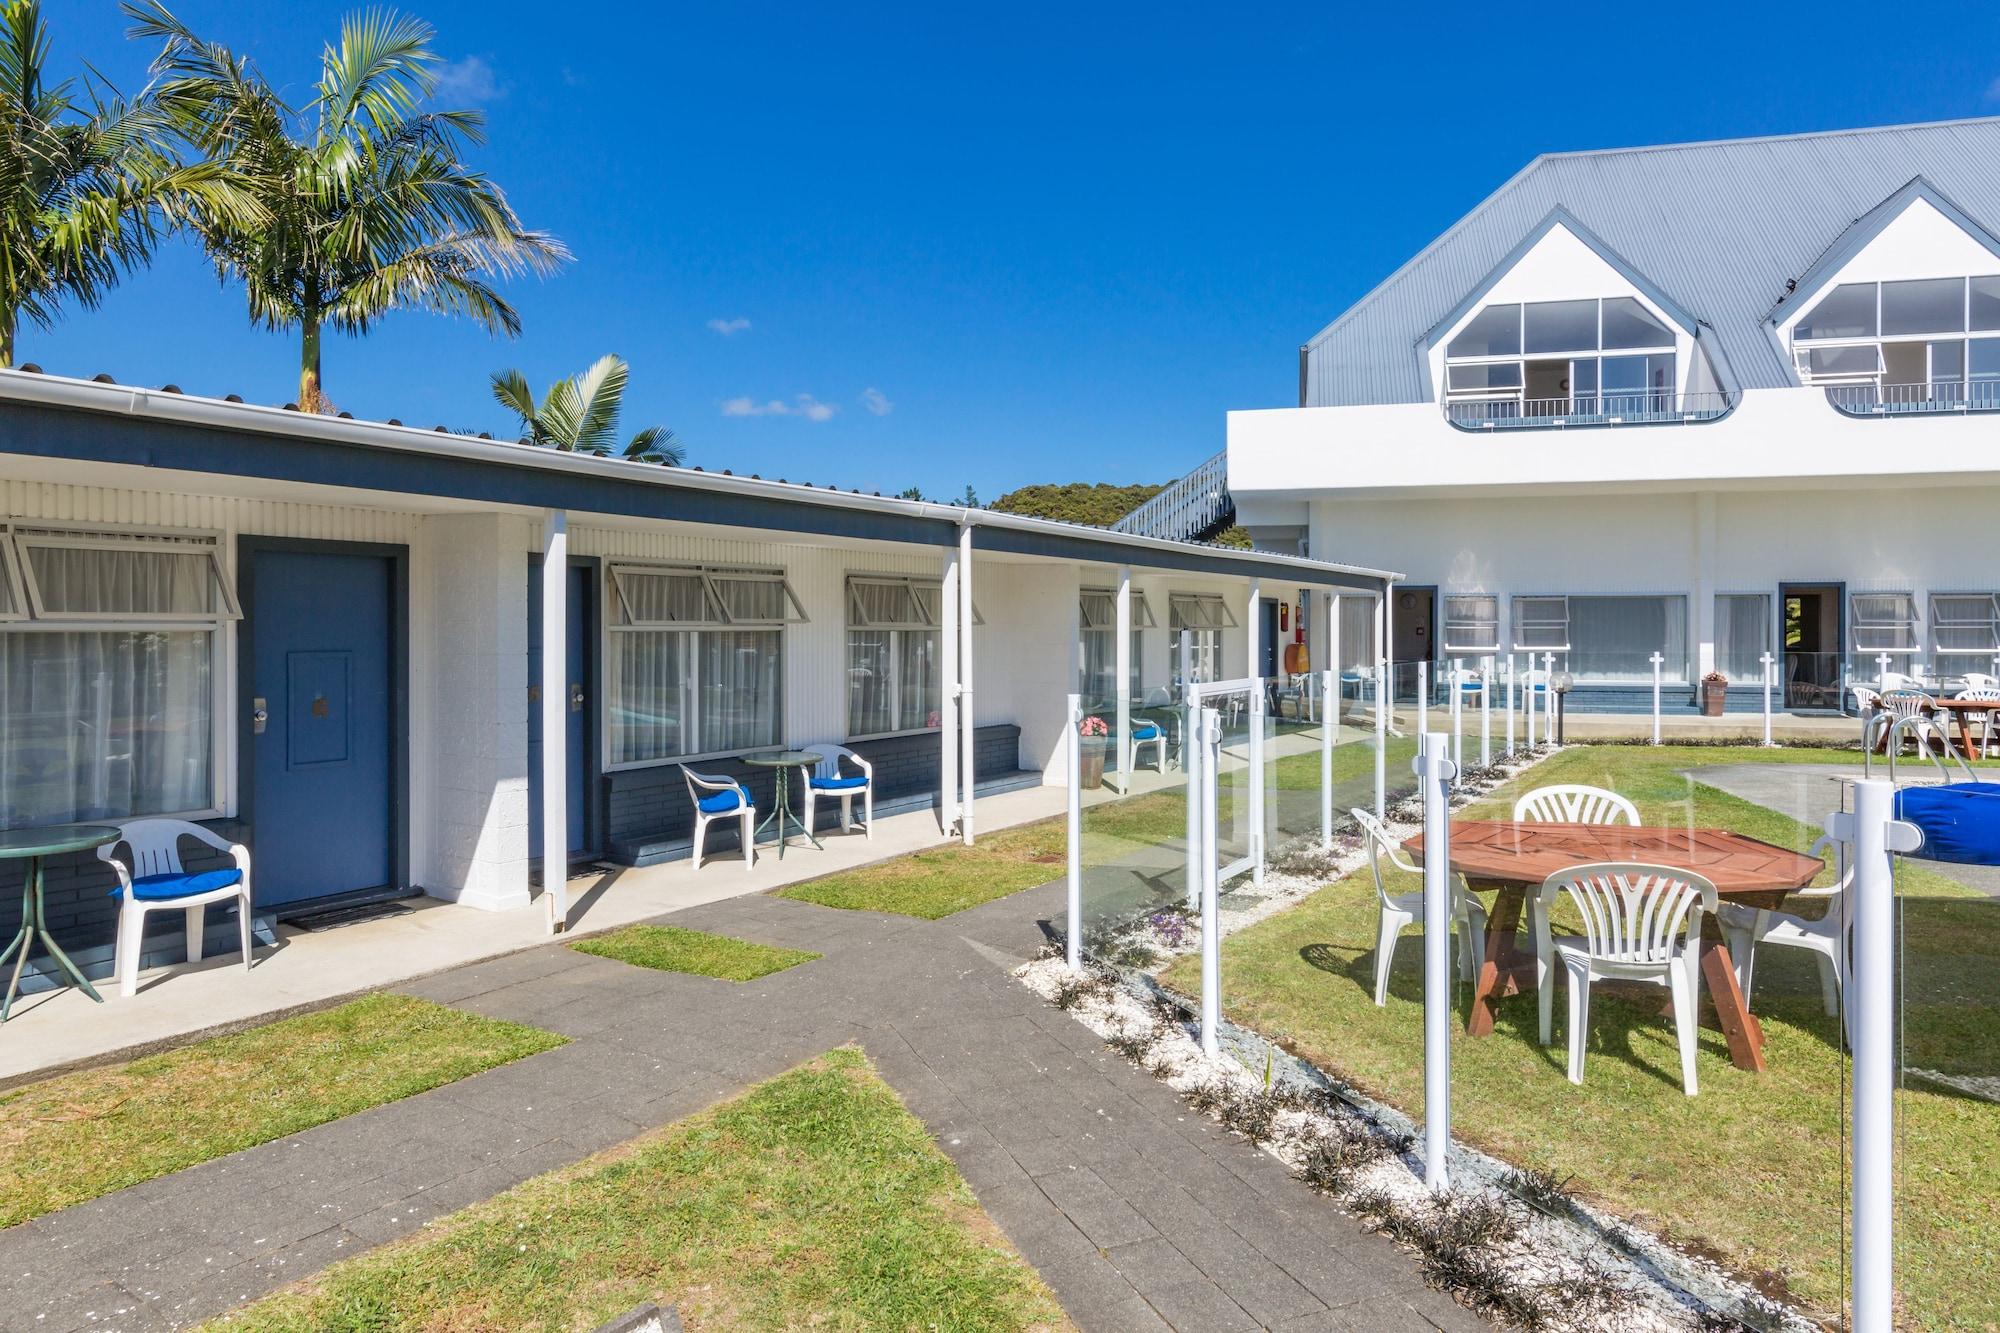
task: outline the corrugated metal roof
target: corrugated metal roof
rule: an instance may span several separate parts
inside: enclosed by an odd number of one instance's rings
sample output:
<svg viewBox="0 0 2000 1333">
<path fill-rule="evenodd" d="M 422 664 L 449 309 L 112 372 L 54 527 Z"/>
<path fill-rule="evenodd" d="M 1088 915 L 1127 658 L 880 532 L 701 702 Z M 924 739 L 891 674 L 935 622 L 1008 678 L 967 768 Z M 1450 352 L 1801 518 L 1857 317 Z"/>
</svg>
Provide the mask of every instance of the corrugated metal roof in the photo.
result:
<svg viewBox="0 0 2000 1333">
<path fill-rule="evenodd" d="M 1306 404 L 1319 407 L 1427 401 L 1420 340 L 1556 207 L 1564 208 L 1698 320 L 1712 326 L 1735 379 L 1742 388 L 1782 387 L 1796 380 L 1762 321 L 1785 291 L 1786 281 L 1803 275 L 1859 219 L 1914 178 L 1922 176 L 1987 230 L 2000 232 L 2000 117 L 1752 139 L 1546 155 L 1538 158 L 1314 338 L 1307 348 Z"/>
</svg>

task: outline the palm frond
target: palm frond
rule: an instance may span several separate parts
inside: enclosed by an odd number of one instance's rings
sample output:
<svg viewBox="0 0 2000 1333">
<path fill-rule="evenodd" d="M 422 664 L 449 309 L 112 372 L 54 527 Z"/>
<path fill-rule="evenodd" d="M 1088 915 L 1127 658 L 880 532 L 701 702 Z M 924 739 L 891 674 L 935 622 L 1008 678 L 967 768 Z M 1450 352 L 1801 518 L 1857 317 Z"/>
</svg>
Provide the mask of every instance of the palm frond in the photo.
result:
<svg viewBox="0 0 2000 1333">
<path fill-rule="evenodd" d="M 320 132 L 323 138 L 349 138 L 359 131 L 358 119 L 376 136 L 391 134 L 407 120 L 436 84 L 431 65 L 439 59 L 430 46 L 435 33 L 426 22 L 391 11 L 371 9 L 343 20 L 338 48 L 329 45 L 324 52 L 317 105 L 321 118 Z"/>
<path fill-rule="evenodd" d="M 617 355 L 606 355 L 595 362 L 574 380 L 578 401 L 578 417 L 573 447 L 581 451 L 603 454 L 608 452 L 615 433 L 623 396 L 629 376 L 629 366 Z"/>
<path fill-rule="evenodd" d="M 493 373 L 491 380 L 493 396 L 499 404 L 515 414 L 522 422 L 524 442 L 539 443 L 538 409 L 532 392 L 523 374 L 517 368 Z"/>
<path fill-rule="evenodd" d="M 685 449 L 671 429 L 658 426 L 648 426 L 635 433 L 625 447 L 624 455 L 627 459 L 659 464 L 665 466 L 679 466 L 685 462 Z"/>
</svg>

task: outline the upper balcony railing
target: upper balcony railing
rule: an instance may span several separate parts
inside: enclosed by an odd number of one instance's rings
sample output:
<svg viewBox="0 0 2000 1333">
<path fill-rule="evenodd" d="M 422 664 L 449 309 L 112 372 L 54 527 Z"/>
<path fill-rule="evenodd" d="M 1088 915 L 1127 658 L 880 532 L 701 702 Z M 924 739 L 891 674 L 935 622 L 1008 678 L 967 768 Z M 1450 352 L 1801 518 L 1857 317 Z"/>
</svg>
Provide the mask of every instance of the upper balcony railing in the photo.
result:
<svg viewBox="0 0 2000 1333">
<path fill-rule="evenodd" d="M 1977 380 L 1972 382 L 1948 381 L 1940 383 L 1878 385 L 1872 384 L 1828 385 L 1825 389 L 1828 402 L 1844 415 L 1859 417 L 1950 414 L 2000 411 L 2000 381 Z"/>
<path fill-rule="evenodd" d="M 1723 393 L 1678 393 L 1662 390 L 1636 390 L 1552 398 L 1449 400 L 1442 404 L 1444 415 L 1452 426 L 1468 431 L 1697 423 L 1717 419 L 1727 414 L 1735 405 L 1735 395 Z"/>
<path fill-rule="evenodd" d="M 1227 451 L 1222 452 L 1200 464 L 1112 525 L 1116 531 L 1177 541 L 1194 541 L 1232 518 L 1235 506 L 1227 488 Z"/>
</svg>

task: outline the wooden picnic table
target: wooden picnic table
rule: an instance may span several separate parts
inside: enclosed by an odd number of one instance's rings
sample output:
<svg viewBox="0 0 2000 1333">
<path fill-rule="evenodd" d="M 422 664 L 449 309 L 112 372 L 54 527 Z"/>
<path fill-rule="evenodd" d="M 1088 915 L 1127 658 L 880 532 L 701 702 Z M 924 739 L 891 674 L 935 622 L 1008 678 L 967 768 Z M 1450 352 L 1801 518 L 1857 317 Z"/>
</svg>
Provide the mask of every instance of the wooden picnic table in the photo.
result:
<svg viewBox="0 0 2000 1333">
<path fill-rule="evenodd" d="M 1960 750 L 1964 758 L 1969 762 L 1979 757 L 1971 735 L 1971 721 L 1975 715 L 1982 715 L 1990 719 L 1995 712 L 2000 710 L 2000 700 L 1972 700 L 1960 698 L 1932 698 L 1935 706 L 1954 715 L 1957 720 Z"/>
<path fill-rule="evenodd" d="M 1821 860 L 1727 830 L 1455 819 L 1450 826 L 1452 869 L 1464 876 L 1470 891 L 1494 893 L 1483 958 L 1475 981 L 1468 1036 L 1488 1036 L 1494 1028 L 1493 999 L 1533 988 L 1535 955 L 1515 946 L 1528 898 L 1550 875 L 1574 865 L 1595 862 L 1637 862 L 1670 866 L 1699 873 L 1715 884 L 1719 899 L 1767 909 L 1778 907 L 1786 895 L 1810 883 L 1825 866 Z M 1758 1020 L 1748 1012 L 1725 941 L 1712 916 L 1703 922 L 1702 974 L 1736 1066 L 1762 1073 L 1764 1039 Z M 1424 841 L 1421 833 L 1404 844 L 1405 851 L 1421 862 Z"/>
</svg>

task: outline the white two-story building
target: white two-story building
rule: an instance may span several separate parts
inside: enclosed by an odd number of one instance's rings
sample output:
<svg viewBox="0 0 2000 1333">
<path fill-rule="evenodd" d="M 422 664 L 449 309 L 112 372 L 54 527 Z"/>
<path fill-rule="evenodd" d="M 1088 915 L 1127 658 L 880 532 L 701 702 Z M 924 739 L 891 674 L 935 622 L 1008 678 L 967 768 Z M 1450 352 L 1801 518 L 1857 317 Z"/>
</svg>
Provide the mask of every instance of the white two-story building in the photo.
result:
<svg viewBox="0 0 2000 1333">
<path fill-rule="evenodd" d="M 1339 545 L 1406 574 L 1393 600 L 1392 657 L 1402 663 L 1550 651 L 1578 679 L 1579 702 L 1610 709 L 1644 706 L 1659 652 L 1673 705 L 1692 706 L 1692 681 L 1717 670 L 1732 681 L 1731 707 L 1755 707 L 1768 651 L 1783 707 L 1837 707 L 1844 683 L 1890 670 L 1995 671 L 2000 631 L 2000 119 L 1554 155 L 1538 158 L 1301 348 L 1299 407 L 1229 415 L 1226 485 L 1259 547 L 1301 554 Z"/>
</svg>

